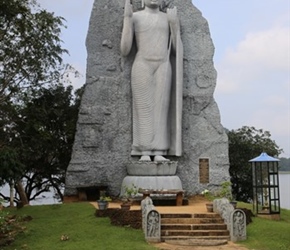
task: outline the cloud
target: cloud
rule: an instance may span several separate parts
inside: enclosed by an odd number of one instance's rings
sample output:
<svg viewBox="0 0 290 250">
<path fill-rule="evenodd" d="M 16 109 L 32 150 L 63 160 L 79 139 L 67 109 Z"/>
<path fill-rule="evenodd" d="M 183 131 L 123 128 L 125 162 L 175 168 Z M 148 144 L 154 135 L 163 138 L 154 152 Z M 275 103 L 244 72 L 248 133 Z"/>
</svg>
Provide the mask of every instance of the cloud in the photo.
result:
<svg viewBox="0 0 290 250">
<path fill-rule="evenodd" d="M 274 107 L 276 108 L 280 108 L 287 107 L 289 104 L 289 97 L 288 99 L 280 95 L 274 95 L 270 96 L 266 96 L 264 100 L 262 100 L 262 104 L 268 106 Z"/>
<path fill-rule="evenodd" d="M 277 145 L 284 150 L 284 156 L 289 157 L 290 157 L 290 147 L 289 143 L 290 133 L 289 127 L 290 125 L 289 116 L 289 112 L 288 115 L 282 112 L 273 112 L 265 108 L 260 107 L 260 109 L 255 109 L 255 110 L 249 118 L 248 116 L 248 124 L 249 124 L 257 128 L 262 128 L 265 130 L 270 131 L 271 135 L 271 138 L 276 141 Z"/>
<path fill-rule="evenodd" d="M 245 125 L 263 129 L 271 132 L 273 138 L 280 147 L 284 149 L 284 156 L 289 157 L 290 149 L 289 143 L 290 133 L 290 31 L 289 22 L 284 22 L 286 18 L 280 18 L 278 23 L 277 18 L 271 27 L 266 29 L 248 32 L 240 42 L 233 46 L 226 49 L 224 54 L 220 61 L 216 62 L 218 77 L 217 88 L 215 94 L 222 112 L 222 119 L 226 127 L 231 128 L 237 128 Z"/>
<path fill-rule="evenodd" d="M 236 47 L 232 48 L 228 48 L 222 60 L 217 65 L 217 67 L 219 74 L 217 91 L 224 93 L 231 93 L 249 90 L 249 85 L 253 86 L 252 82 L 268 82 L 273 78 L 281 83 L 287 80 L 289 81 L 290 59 L 289 50 L 290 38 L 289 27 L 278 25 L 267 30 L 248 33 L 243 40 L 238 43 Z M 284 80 L 280 78 L 284 76 Z"/>
<path fill-rule="evenodd" d="M 249 69 L 260 70 L 289 70 L 289 28 L 283 27 L 275 27 L 268 30 L 255 33 L 249 33 L 244 40 L 240 42 L 235 50 L 231 50 L 227 52 L 226 59 L 230 62 L 236 65 L 243 66 L 248 66 Z"/>
</svg>

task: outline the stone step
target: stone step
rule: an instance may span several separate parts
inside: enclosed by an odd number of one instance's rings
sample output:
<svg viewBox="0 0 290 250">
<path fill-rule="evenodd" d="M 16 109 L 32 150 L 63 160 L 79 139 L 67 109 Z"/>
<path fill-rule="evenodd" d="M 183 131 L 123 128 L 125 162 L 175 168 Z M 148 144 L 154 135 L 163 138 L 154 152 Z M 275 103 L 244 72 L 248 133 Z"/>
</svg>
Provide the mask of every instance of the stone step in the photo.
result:
<svg viewBox="0 0 290 250">
<path fill-rule="evenodd" d="M 229 231 L 227 230 L 161 230 L 161 237 L 164 236 L 189 236 L 193 237 L 198 236 L 229 236 Z"/>
<path fill-rule="evenodd" d="M 230 239 L 229 230 L 228 232 L 227 227 L 220 215 L 216 213 L 200 213 L 196 214 L 161 214 L 161 241 L 171 244 L 180 245 L 207 246 L 216 246 L 226 244 Z"/>
<path fill-rule="evenodd" d="M 221 216 L 217 213 L 199 213 L 197 214 L 192 214 L 192 217 L 195 218 L 221 218 Z"/>
<path fill-rule="evenodd" d="M 161 224 L 161 230 L 227 230 L 227 226 L 225 224 L 221 223 L 216 223 L 214 224 Z"/>
<path fill-rule="evenodd" d="M 191 214 L 184 213 L 180 214 L 161 214 L 161 218 L 221 218 L 219 214 L 215 213 L 205 213 Z"/>
<path fill-rule="evenodd" d="M 224 245 L 228 243 L 228 239 L 224 239 L 206 238 L 190 238 L 180 237 L 178 238 L 167 238 L 163 240 L 165 242 L 169 244 L 185 246 L 217 246 Z"/>
<path fill-rule="evenodd" d="M 164 243 L 164 241 L 175 240 L 229 240 L 229 236 L 164 236 L 161 238 Z"/>
<path fill-rule="evenodd" d="M 221 218 L 162 218 L 161 216 L 161 225 L 164 224 L 220 224 L 224 223 L 224 220 Z"/>
</svg>

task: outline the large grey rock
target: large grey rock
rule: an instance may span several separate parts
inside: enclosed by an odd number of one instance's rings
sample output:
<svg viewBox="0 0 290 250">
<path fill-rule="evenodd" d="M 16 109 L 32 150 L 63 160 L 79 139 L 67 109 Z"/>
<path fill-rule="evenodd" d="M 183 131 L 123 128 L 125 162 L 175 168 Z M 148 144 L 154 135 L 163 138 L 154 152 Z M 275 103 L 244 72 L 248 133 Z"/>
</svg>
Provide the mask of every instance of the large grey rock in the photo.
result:
<svg viewBox="0 0 290 250">
<path fill-rule="evenodd" d="M 80 186 L 99 185 L 108 185 L 110 195 L 118 195 L 121 189 L 122 181 L 127 174 L 126 167 L 130 162 L 139 159 L 130 156 L 132 139 L 132 128 L 130 76 L 130 72 L 133 59 L 133 55 L 123 58 L 120 54 L 120 42 L 122 26 L 124 1 L 95 0 L 92 11 L 86 44 L 88 53 L 87 64 L 86 84 L 79 114 L 77 128 L 71 161 L 67 169 L 65 195 L 76 195 L 76 188 Z M 177 175 L 181 178 L 183 189 L 190 194 L 200 193 L 204 188 L 216 187 L 221 183 L 229 180 L 228 140 L 220 121 L 220 115 L 218 107 L 213 97 L 214 90 L 216 85 L 216 72 L 213 65 L 213 59 L 214 47 L 210 36 L 208 24 L 199 10 L 194 7 L 190 0 L 168 0 L 165 4 L 177 6 L 181 25 L 181 36 L 184 48 L 184 77 L 182 135 L 183 139 L 183 157 L 168 157 L 173 161 L 178 161 Z M 199 158 L 209 158 L 210 184 L 199 184 Z"/>
</svg>

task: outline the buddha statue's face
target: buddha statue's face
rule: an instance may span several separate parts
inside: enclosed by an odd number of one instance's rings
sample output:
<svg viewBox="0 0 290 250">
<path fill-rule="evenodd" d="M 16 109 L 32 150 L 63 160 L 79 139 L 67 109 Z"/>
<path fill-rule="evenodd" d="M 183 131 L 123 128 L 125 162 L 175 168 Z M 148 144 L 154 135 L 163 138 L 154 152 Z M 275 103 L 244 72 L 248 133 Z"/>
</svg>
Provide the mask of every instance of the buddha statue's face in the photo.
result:
<svg viewBox="0 0 290 250">
<path fill-rule="evenodd" d="M 142 0 L 144 1 L 144 5 L 150 8 L 157 8 L 161 5 L 162 1 L 163 0 Z"/>
</svg>

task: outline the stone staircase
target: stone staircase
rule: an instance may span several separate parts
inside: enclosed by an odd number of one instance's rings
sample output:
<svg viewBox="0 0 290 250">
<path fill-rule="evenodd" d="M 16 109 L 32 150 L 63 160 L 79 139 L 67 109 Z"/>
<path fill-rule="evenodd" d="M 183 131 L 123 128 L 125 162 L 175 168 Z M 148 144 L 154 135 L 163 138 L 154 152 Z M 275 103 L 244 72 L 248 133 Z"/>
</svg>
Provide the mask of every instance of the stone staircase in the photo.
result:
<svg viewBox="0 0 290 250">
<path fill-rule="evenodd" d="M 161 241 L 168 243 L 182 245 L 196 245 L 200 246 L 207 245 L 213 246 L 214 245 L 218 245 L 227 244 L 228 240 L 230 240 L 230 234 L 224 221 L 219 214 L 215 213 L 199 213 L 195 214 L 161 214 Z"/>
</svg>

